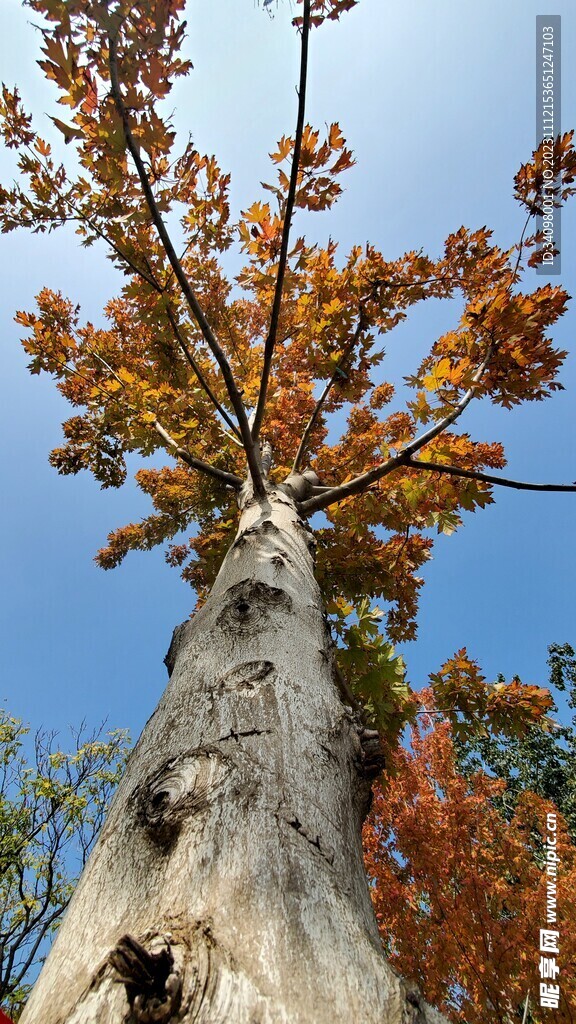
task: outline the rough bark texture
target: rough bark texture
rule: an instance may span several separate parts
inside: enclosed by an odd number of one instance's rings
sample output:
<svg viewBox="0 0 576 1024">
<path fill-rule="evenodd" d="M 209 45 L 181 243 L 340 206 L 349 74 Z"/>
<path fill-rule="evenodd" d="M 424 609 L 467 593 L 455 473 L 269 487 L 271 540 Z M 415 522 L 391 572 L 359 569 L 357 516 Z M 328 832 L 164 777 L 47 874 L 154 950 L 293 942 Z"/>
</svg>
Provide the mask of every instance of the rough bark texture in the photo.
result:
<svg viewBox="0 0 576 1024">
<path fill-rule="evenodd" d="M 213 1024 L 410 1024 L 444 1020 L 400 980 L 384 961 L 365 878 L 359 832 L 370 794 L 366 759 L 352 711 L 344 705 L 333 680 L 329 635 L 313 570 L 314 539 L 288 495 L 277 489 L 260 502 L 251 499 L 243 509 L 238 536 L 226 558 L 208 601 L 190 622 L 176 630 L 167 661 L 171 675 L 167 689 L 135 749 L 104 828 L 22 1019 L 23 1024 L 145 1024 L 150 1021 Z"/>
</svg>

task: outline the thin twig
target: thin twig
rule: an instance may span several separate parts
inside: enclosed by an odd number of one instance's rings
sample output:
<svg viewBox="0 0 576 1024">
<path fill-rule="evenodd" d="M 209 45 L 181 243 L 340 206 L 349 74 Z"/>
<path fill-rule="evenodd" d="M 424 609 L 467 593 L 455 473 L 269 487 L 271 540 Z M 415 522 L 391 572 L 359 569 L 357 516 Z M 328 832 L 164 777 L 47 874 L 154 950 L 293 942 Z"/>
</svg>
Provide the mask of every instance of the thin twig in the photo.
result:
<svg viewBox="0 0 576 1024">
<path fill-rule="evenodd" d="M 147 273 L 143 269 L 133 262 L 129 256 L 98 226 L 96 222 L 79 208 L 57 185 L 51 175 L 47 163 L 47 159 L 40 160 L 37 153 L 30 146 L 26 147 L 32 158 L 38 161 L 50 183 L 50 187 L 54 189 L 63 202 L 69 207 L 73 214 L 70 220 L 87 224 L 90 229 L 113 250 L 116 255 L 137 275 L 141 277 L 155 290 L 161 293 L 163 289 L 154 278 L 151 272 Z"/>
<path fill-rule="evenodd" d="M 512 276 L 512 283 L 514 283 L 518 270 L 521 261 L 524 239 L 525 233 L 529 223 L 533 215 L 532 213 L 529 213 L 525 221 L 521 234 L 518 245 L 518 255 Z"/>
<path fill-rule="evenodd" d="M 398 551 L 394 560 L 390 566 L 390 572 L 395 568 L 399 561 L 407 545 L 410 538 L 410 525 L 408 525 L 405 530 L 405 536 L 401 546 Z"/>
<path fill-rule="evenodd" d="M 342 697 L 346 699 L 351 707 L 356 711 L 361 721 L 365 725 L 367 720 L 366 711 L 361 703 L 354 694 L 348 681 L 339 667 L 336 660 L 336 653 L 338 649 L 334 644 L 333 658 L 332 661 L 334 676 Z"/>
</svg>

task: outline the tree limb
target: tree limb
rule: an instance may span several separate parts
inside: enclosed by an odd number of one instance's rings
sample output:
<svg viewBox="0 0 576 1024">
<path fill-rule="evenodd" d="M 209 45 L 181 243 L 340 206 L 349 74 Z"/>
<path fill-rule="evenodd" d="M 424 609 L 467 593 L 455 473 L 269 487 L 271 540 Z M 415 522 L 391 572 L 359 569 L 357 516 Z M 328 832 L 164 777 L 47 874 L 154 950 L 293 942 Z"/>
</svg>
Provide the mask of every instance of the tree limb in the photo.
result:
<svg viewBox="0 0 576 1024">
<path fill-rule="evenodd" d="M 255 491 L 258 496 L 262 496 L 266 493 L 257 453 L 240 393 L 235 382 L 230 365 L 212 330 L 189 282 L 175 250 L 156 202 L 140 153 L 139 148 L 133 137 L 127 112 L 123 102 L 119 81 L 117 61 L 117 33 L 109 36 L 109 64 L 111 88 L 111 94 L 122 122 L 126 145 L 135 165 L 143 192 L 150 214 L 182 292 L 205 339 L 220 368 L 238 422 Z"/>
<path fill-rule="evenodd" d="M 150 285 L 156 291 L 161 292 L 162 288 L 155 279 L 152 274 L 138 266 L 92 219 L 81 213 L 76 211 L 74 204 L 65 197 L 64 197 L 74 213 L 74 219 L 82 223 L 86 223 L 95 234 L 110 247 L 117 257 L 123 261 L 131 269 L 133 273 L 140 277 Z"/>
<path fill-rule="evenodd" d="M 51 925 L 64 913 L 70 901 L 71 896 L 63 903 L 56 908 L 40 925 L 36 939 L 32 947 L 29 951 L 27 959 L 18 968 L 18 972 L 10 985 L 10 988 L 13 992 L 23 980 L 27 972 L 31 968 L 41 943 L 44 937 L 49 930 Z"/>
<path fill-rule="evenodd" d="M 153 424 L 155 429 L 165 442 L 167 446 L 173 450 L 174 454 L 191 467 L 212 477 L 232 488 L 239 489 L 243 484 L 243 480 L 235 474 L 222 470 L 191 455 L 176 442 L 156 419 Z"/>
<path fill-rule="evenodd" d="M 235 474 L 222 470 L 191 455 L 186 450 L 181 448 L 162 426 L 156 418 L 151 424 L 174 454 L 191 467 L 224 483 L 228 486 L 237 489 L 243 485 L 243 480 Z M 110 394 L 93 382 L 79 371 L 67 364 L 62 364 L 62 370 L 78 377 L 95 388 L 109 401 L 117 401 L 116 397 Z M 115 373 L 104 360 L 101 360 L 108 368 L 115 378 L 125 387 Z M 131 409 L 135 414 L 138 410 Z M 128 404 L 126 408 L 131 408 Z"/>
<path fill-rule="evenodd" d="M 324 404 L 344 364 L 353 351 L 361 334 L 365 327 L 363 310 L 361 310 L 358 324 L 353 335 L 337 363 L 331 376 L 319 398 L 304 430 L 292 467 L 292 473 L 299 472 L 303 457 L 312 431 Z"/>
<path fill-rule="evenodd" d="M 491 341 L 484 358 L 474 374 L 470 388 L 448 414 L 422 434 L 409 443 L 398 455 L 390 458 L 383 463 L 345 483 L 332 488 L 323 494 L 311 498 L 301 503 L 300 511 L 307 515 L 327 507 L 346 498 L 365 491 L 372 484 L 397 468 L 410 462 L 411 456 L 454 423 L 466 408 L 476 393 L 478 385 L 494 351 L 494 343 Z"/>
<path fill-rule="evenodd" d="M 514 480 L 489 474 L 476 470 L 470 470 L 451 465 L 434 463 L 418 459 L 411 459 L 405 464 L 407 468 L 418 469 L 441 473 L 464 478 L 478 480 L 487 483 L 520 490 L 559 492 L 576 492 L 576 483 L 571 485 L 533 483 Z"/>
<path fill-rule="evenodd" d="M 214 406 L 224 420 L 236 436 L 241 439 L 241 435 L 239 429 L 225 410 L 220 403 L 204 377 L 185 340 L 178 324 L 170 307 L 167 305 L 166 312 L 175 337 L 182 351 L 190 366 L 195 374 L 200 385 L 208 396 Z"/>
<path fill-rule="evenodd" d="M 220 403 L 205 379 L 180 330 L 171 308 L 167 306 L 166 311 L 173 333 L 184 355 L 196 376 L 198 382 L 208 396 L 215 407 L 237 438 L 242 439 L 239 430 Z M 89 350 L 99 362 L 101 362 L 124 389 L 124 383 L 109 364 L 92 346 L 87 346 Z M 160 294 L 162 289 L 158 288 Z"/>
<path fill-rule="evenodd" d="M 290 178 L 283 223 L 279 262 L 269 329 L 264 348 L 264 357 L 256 413 L 252 428 L 252 437 L 257 441 L 263 419 L 272 360 L 277 335 L 285 273 L 287 264 L 290 230 L 296 195 L 305 112 L 308 58 L 308 48 L 311 14 L 311 0 L 304 0 L 301 49 L 300 76 L 298 95 L 298 111 Z"/>
<path fill-rule="evenodd" d="M 74 214 L 74 219 L 82 223 L 86 223 L 97 236 L 109 246 L 119 259 L 125 263 L 135 275 L 139 276 L 150 285 L 150 287 L 160 295 L 166 293 L 166 288 L 161 286 L 154 276 L 148 264 L 148 271 L 141 268 L 88 216 L 76 208 L 69 198 L 62 194 L 62 198 L 70 207 Z M 239 429 L 221 405 L 205 379 L 199 367 L 183 337 L 169 305 L 166 310 L 171 327 L 184 355 L 196 376 L 200 385 L 206 393 L 214 406 L 224 420 L 237 437 L 241 438 Z"/>
<path fill-rule="evenodd" d="M 69 207 L 74 215 L 73 219 L 88 225 L 93 232 L 112 249 L 116 256 L 126 264 L 134 274 L 142 278 L 159 295 L 165 294 L 167 290 L 167 285 L 163 286 L 157 281 L 147 260 L 147 270 L 139 267 L 123 249 L 118 245 L 100 228 L 96 222 L 73 203 L 68 196 L 58 190 L 58 194 Z M 184 355 L 196 376 L 200 385 L 209 397 L 213 405 L 236 436 L 241 439 L 240 431 L 220 403 L 205 379 L 197 363 L 184 339 L 170 307 L 166 306 L 166 311 L 171 327 Z M 48 169 L 44 160 L 43 166 L 45 175 L 50 178 Z M 28 147 L 32 156 L 36 159 L 36 154 Z M 53 183 L 51 178 L 51 186 L 58 188 Z"/>
<path fill-rule="evenodd" d="M 299 472 L 303 455 L 311 433 L 321 410 L 345 362 L 354 349 L 360 335 L 366 327 L 363 305 L 361 307 L 359 321 L 353 337 L 345 348 L 335 368 L 332 376 L 319 397 L 315 408 L 305 428 L 292 468 L 292 473 Z M 460 279 L 440 278 L 433 278 L 423 282 L 392 282 L 379 279 L 371 283 L 373 288 L 382 287 L 394 289 L 409 288 L 418 286 L 423 287 L 430 284 L 451 281 L 458 284 Z"/>
</svg>

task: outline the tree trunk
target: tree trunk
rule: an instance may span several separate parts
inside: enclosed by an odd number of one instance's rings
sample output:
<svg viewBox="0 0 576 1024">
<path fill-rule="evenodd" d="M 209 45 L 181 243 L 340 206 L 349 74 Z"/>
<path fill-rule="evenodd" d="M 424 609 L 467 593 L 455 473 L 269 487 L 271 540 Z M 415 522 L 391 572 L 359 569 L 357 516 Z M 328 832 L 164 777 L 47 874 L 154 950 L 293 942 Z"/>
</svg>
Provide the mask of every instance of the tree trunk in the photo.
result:
<svg viewBox="0 0 576 1024">
<path fill-rule="evenodd" d="M 171 675 L 168 687 L 136 746 L 98 842 L 22 1018 L 22 1024 L 106 1024 L 164 1022 L 215 1024 L 402 1024 L 443 1020 L 394 974 L 383 957 L 364 872 L 360 833 L 371 790 L 357 721 L 341 699 L 333 679 L 330 638 L 313 569 L 314 537 L 286 493 L 273 489 L 263 501 L 248 500 L 242 510 L 240 528 L 207 601 L 191 621 L 176 629 L 167 661 Z"/>
</svg>

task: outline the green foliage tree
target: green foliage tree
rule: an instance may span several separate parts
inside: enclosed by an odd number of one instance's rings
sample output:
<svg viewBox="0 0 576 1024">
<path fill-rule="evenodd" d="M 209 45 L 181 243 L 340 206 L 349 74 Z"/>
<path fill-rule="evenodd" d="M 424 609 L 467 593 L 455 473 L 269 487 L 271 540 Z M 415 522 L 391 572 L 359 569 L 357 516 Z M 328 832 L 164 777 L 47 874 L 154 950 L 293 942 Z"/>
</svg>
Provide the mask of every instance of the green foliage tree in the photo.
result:
<svg viewBox="0 0 576 1024">
<path fill-rule="evenodd" d="M 29 728 L 2 708 L 0 712 L 0 1004 L 15 1021 L 19 1018 L 38 966 L 47 950 L 48 942 L 70 900 L 78 878 L 98 833 L 114 790 L 126 761 L 128 738 L 126 731 L 117 730 L 104 734 L 102 727 L 89 735 L 83 725 L 72 732 L 73 748 L 69 753 L 59 750 L 54 733 L 39 732 L 35 735 L 31 760 L 25 755 Z"/>
<path fill-rule="evenodd" d="M 537 726 L 529 726 L 523 734 L 504 736 L 486 732 L 456 736 L 454 742 L 460 771 L 469 776 L 478 771 L 486 770 L 506 783 L 506 788 L 496 799 L 508 820 L 512 818 L 521 795 L 529 790 L 544 799 L 553 801 L 564 818 L 572 841 L 576 843 L 576 713 L 569 723 L 545 730 Z M 567 643 L 549 645 L 550 689 L 555 699 L 550 711 L 553 718 L 558 716 L 558 696 L 566 694 L 569 708 L 576 709 L 576 656 L 573 648 Z"/>
</svg>

